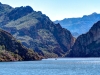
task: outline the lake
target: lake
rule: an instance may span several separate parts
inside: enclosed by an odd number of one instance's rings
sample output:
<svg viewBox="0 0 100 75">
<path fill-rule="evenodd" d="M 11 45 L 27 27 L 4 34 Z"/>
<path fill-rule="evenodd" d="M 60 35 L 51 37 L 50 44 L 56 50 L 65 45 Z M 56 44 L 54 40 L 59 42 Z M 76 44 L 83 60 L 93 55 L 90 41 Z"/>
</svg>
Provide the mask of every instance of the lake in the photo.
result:
<svg viewBox="0 0 100 75">
<path fill-rule="evenodd" d="M 0 75 L 100 75 L 100 58 L 59 58 L 56 60 L 52 58 L 50 59 L 44 59 L 40 61 L 32 61 L 16 62 L 0 62 Z"/>
</svg>

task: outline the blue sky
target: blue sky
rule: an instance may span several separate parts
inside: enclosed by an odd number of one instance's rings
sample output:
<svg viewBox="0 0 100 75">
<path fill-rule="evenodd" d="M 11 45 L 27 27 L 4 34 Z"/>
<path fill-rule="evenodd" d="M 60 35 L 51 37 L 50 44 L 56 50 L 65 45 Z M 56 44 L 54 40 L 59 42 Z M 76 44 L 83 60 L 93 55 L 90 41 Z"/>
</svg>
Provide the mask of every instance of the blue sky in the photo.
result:
<svg viewBox="0 0 100 75">
<path fill-rule="evenodd" d="M 78 17 L 82 17 L 83 15 L 87 15 L 92 13 L 95 12 L 100 13 L 100 0 L 0 0 L 0 2 L 4 4 L 8 4 L 14 7 L 24 6 L 29 5 L 36 11 L 42 11 L 43 14 L 45 14 L 50 17 L 50 19 L 54 21 L 55 20 L 60 20 L 65 18 Z"/>
</svg>

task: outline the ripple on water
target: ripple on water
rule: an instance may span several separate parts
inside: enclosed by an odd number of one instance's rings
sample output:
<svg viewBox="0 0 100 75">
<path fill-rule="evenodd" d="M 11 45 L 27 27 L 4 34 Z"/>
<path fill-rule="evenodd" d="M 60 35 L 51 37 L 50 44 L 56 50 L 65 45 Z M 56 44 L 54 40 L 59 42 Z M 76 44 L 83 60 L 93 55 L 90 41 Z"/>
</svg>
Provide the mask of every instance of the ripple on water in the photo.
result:
<svg viewBox="0 0 100 75">
<path fill-rule="evenodd" d="M 36 61 L 20 62 L 1 62 L 0 65 L 0 75 L 100 75 L 99 70 L 100 72 L 100 59 L 98 58 L 57 58 L 57 60 L 53 59 L 44 59 L 41 61 Z"/>
</svg>

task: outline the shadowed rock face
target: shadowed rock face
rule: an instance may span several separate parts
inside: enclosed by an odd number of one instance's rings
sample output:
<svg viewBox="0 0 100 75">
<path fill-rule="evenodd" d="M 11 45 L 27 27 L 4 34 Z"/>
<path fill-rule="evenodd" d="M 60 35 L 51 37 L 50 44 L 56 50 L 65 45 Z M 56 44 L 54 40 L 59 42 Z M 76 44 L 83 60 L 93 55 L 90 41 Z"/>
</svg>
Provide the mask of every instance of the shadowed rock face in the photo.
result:
<svg viewBox="0 0 100 75">
<path fill-rule="evenodd" d="M 61 27 L 60 24 L 54 24 L 47 16 L 43 14 L 39 11 L 38 12 L 34 11 L 31 7 L 27 6 L 25 7 L 20 7 L 14 8 L 9 12 L 5 14 L 2 14 L 3 19 L 0 19 L 0 22 L 1 28 L 11 33 L 16 39 L 20 40 L 23 45 L 29 48 L 33 49 L 41 55 L 45 56 L 46 57 L 59 57 L 57 56 L 61 57 L 64 56 L 67 51 L 71 48 L 74 42 L 74 39 L 70 32 L 68 30 Z"/>
<path fill-rule="evenodd" d="M 14 39 L 12 35 L 7 32 L 0 29 L 0 61 L 20 61 L 25 60 L 23 61 L 34 60 L 40 60 L 40 58 L 38 54 L 37 54 L 32 50 L 30 50 L 26 48 L 23 46 L 22 45 L 20 42 L 16 41 L 15 37 Z"/>
<path fill-rule="evenodd" d="M 73 57 L 100 57 L 100 21 L 99 21 L 93 25 L 89 31 L 90 32 L 86 32 L 88 33 L 82 35 L 78 37 L 73 47 L 72 48 L 71 53 L 70 51 L 70 56 Z"/>
</svg>

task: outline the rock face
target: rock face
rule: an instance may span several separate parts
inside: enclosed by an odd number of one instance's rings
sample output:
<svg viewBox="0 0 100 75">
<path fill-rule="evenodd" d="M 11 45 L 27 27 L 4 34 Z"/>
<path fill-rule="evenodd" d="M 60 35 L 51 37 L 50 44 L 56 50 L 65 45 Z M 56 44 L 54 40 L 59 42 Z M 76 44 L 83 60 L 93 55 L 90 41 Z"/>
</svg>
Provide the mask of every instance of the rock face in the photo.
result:
<svg viewBox="0 0 100 75">
<path fill-rule="evenodd" d="M 0 29 L 0 61 L 20 61 L 24 60 L 22 61 L 35 60 L 39 60 L 40 59 L 39 55 L 32 50 L 30 50 L 21 45 L 21 43 L 15 39 L 12 35 L 7 32 Z"/>
<path fill-rule="evenodd" d="M 0 14 L 4 14 L 12 10 L 13 8 L 10 6 L 6 4 L 2 4 L 0 1 Z"/>
<path fill-rule="evenodd" d="M 99 21 L 93 25 L 94 26 L 90 28 L 92 29 L 88 30 L 90 31 L 85 34 L 80 35 L 77 39 L 75 43 L 72 48 L 72 50 L 71 50 L 69 55 L 72 57 L 100 57 L 100 21 Z"/>
<path fill-rule="evenodd" d="M 41 55 L 45 56 L 46 57 L 59 57 L 57 56 L 61 57 L 64 56 L 65 53 L 71 48 L 74 43 L 74 39 L 70 32 L 68 30 L 61 27 L 60 24 L 54 24 L 47 16 L 43 14 L 39 11 L 37 12 L 33 10 L 30 6 L 25 6 L 27 7 L 21 7 L 13 8 L 8 12 L 4 14 L 1 15 L 2 18 L 0 20 L 0 24 L 1 28 L 11 33 L 16 39 L 21 41 L 22 44 L 28 48 L 34 49 L 36 53 L 37 52 Z"/>
<path fill-rule="evenodd" d="M 66 18 L 62 20 L 58 21 L 60 20 L 54 21 L 56 23 L 60 23 L 62 27 L 67 29 L 71 31 L 71 32 L 74 37 L 78 37 L 78 36 L 87 32 L 88 32 L 88 31 L 92 26 L 93 24 L 100 20 L 100 14 L 94 13 L 93 13 L 89 15 L 84 15 L 83 17 L 77 18 Z"/>
</svg>

